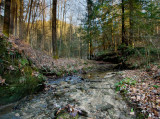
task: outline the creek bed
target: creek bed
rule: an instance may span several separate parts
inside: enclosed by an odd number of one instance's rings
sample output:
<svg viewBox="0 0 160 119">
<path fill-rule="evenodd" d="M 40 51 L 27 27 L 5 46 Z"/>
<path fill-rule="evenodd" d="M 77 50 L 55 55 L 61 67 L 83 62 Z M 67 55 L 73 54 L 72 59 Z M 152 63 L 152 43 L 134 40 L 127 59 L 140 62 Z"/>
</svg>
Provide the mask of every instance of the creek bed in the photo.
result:
<svg viewBox="0 0 160 119">
<path fill-rule="evenodd" d="M 115 92 L 114 87 L 115 89 L 114 84 L 119 81 L 120 77 L 120 75 L 116 72 L 102 72 L 104 73 L 96 72 L 91 72 L 93 73 L 88 73 L 84 75 L 76 76 L 77 75 L 65 77 L 57 79 L 56 80 L 50 79 L 46 82 L 46 86 L 45 91 L 42 92 L 36 95 L 30 96 L 26 99 L 19 102 L 16 106 L 15 110 L 10 111 L 5 114 L 1 115 L 0 116 L 1 119 L 34 119 L 52 119 L 56 118 L 55 113 L 59 108 L 64 107 L 64 106 L 69 104 L 71 105 L 75 105 L 76 107 L 86 111 L 88 113 L 88 117 L 79 116 L 79 119 L 114 119 L 134 119 L 136 115 L 130 115 L 130 113 L 131 107 L 127 105 L 127 104 L 120 95 Z"/>
</svg>

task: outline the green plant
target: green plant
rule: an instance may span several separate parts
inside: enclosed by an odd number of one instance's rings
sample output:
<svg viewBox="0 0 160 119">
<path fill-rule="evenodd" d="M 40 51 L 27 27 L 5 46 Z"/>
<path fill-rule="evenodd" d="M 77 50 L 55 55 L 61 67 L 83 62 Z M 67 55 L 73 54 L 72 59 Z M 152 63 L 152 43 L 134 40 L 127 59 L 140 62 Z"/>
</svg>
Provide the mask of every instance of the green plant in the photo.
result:
<svg viewBox="0 0 160 119">
<path fill-rule="evenodd" d="M 57 72 L 57 74 L 56 72 L 57 76 L 61 76 L 62 74 L 62 72 Z"/>
<path fill-rule="evenodd" d="M 75 73 L 79 72 L 78 71 L 74 69 L 73 72 Z"/>
<path fill-rule="evenodd" d="M 136 84 L 136 80 L 135 80 L 131 78 L 130 78 L 126 77 L 128 78 L 123 79 L 120 81 L 116 83 L 115 84 L 115 89 L 116 91 L 125 90 L 127 88 L 126 85 L 126 84 L 129 85 L 135 85 Z"/>
<path fill-rule="evenodd" d="M 19 79 L 19 83 L 25 83 L 27 79 L 24 77 L 20 77 Z"/>
<path fill-rule="evenodd" d="M 11 50 L 13 49 L 11 44 L 9 42 L 8 44 L 8 39 L 1 37 L 0 40 L 0 68 L 0 74 L 5 80 L 6 78 L 6 83 L 9 85 L 1 86 L 0 87 L 0 105 L 7 104 L 18 100 L 22 98 L 27 95 L 29 95 L 41 90 L 43 88 L 44 88 L 42 84 L 43 84 L 45 78 L 44 77 L 41 73 L 37 76 L 33 75 L 32 76 L 33 72 L 38 72 L 38 69 L 34 67 L 35 68 L 31 67 L 32 62 L 26 58 L 23 54 L 21 54 L 16 50 Z"/>
<path fill-rule="evenodd" d="M 153 85 L 153 87 L 157 89 L 158 88 L 160 87 L 157 85 Z"/>
<path fill-rule="evenodd" d="M 135 109 L 131 108 L 131 112 L 134 112 L 134 110 Z"/>
<path fill-rule="evenodd" d="M 20 59 L 19 61 L 21 65 L 21 67 L 22 67 L 29 64 L 28 60 L 24 58 Z"/>
</svg>

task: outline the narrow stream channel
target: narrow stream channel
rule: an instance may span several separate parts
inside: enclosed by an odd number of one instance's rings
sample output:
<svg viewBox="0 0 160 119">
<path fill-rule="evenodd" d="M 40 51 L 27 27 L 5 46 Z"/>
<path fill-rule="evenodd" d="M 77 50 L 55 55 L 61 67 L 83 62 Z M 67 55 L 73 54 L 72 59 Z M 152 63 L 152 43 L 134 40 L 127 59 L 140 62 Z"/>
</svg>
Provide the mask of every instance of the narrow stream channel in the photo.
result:
<svg viewBox="0 0 160 119">
<path fill-rule="evenodd" d="M 60 78 L 56 80 L 50 79 L 46 82 L 47 87 L 45 91 L 33 96 L 29 96 L 28 98 L 21 101 L 16 104 L 16 108 L 14 104 L 1 110 L 0 119 L 52 119 L 56 118 L 55 113 L 58 109 L 63 107 L 66 105 L 71 104 L 69 105 L 74 105 L 78 108 L 86 111 L 87 113 L 87 117 L 79 116 L 79 118 L 77 119 L 135 119 L 135 115 L 130 115 L 131 106 L 130 108 L 120 95 L 116 93 L 114 87 L 115 89 L 114 84 L 119 81 L 120 77 L 120 75 L 116 72 L 102 72 L 104 73 L 96 72 L 91 72 L 93 73 L 88 73 L 84 75 L 77 76 L 77 75 Z M 13 109 L 14 106 L 14 111 Z"/>
</svg>

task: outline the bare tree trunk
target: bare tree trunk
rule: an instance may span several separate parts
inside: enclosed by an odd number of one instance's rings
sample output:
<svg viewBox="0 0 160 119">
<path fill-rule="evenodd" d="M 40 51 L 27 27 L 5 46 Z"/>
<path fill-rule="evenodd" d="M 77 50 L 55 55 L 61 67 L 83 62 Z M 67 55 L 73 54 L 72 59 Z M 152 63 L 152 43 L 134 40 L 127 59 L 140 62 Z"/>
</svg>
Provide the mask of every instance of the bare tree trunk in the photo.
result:
<svg viewBox="0 0 160 119">
<path fill-rule="evenodd" d="M 3 30 L 3 34 L 7 36 L 8 38 L 9 36 L 10 22 L 10 12 L 11 0 L 5 0 L 5 6 L 4 19 Z"/>
<path fill-rule="evenodd" d="M 88 41 L 89 49 L 89 54 L 88 52 L 89 56 L 89 59 L 91 59 L 93 55 L 93 51 L 92 42 L 91 33 L 90 29 L 91 25 L 91 19 L 90 21 L 91 16 L 92 12 L 91 14 L 92 10 L 92 0 L 87 0 L 87 4 L 88 16 L 88 31 L 89 43 Z"/>
<path fill-rule="evenodd" d="M 30 22 L 32 9 L 33 4 L 32 6 L 33 2 L 33 0 L 31 0 L 30 8 L 29 12 L 29 16 L 28 21 L 27 30 L 28 42 L 31 43 L 30 38 L 28 37 L 30 37 L 29 33 L 30 27 Z"/>
<path fill-rule="evenodd" d="M 122 0 L 122 44 L 128 45 L 127 44 L 125 36 L 125 20 L 124 15 L 125 9 L 124 4 L 124 0 Z"/>
<path fill-rule="evenodd" d="M 113 2 L 115 1 L 112 0 L 112 8 L 113 6 L 112 15 L 112 42 L 114 46 L 114 51 L 117 52 L 117 43 L 115 38 L 114 37 L 114 6 Z"/>
<path fill-rule="evenodd" d="M 17 36 L 17 22 L 18 16 L 17 14 L 18 8 L 16 3 L 16 8 L 15 21 L 15 36 Z"/>
<path fill-rule="evenodd" d="M 42 45 L 42 49 L 44 49 L 45 39 L 45 0 L 43 0 L 43 32 Z"/>
<path fill-rule="evenodd" d="M 52 15 L 52 42 L 53 50 L 53 54 L 54 58 L 58 59 L 56 58 L 58 58 L 57 45 L 57 39 L 56 26 L 57 20 L 56 20 L 57 6 L 57 0 L 53 0 L 53 4 Z"/>
<path fill-rule="evenodd" d="M 15 21 L 14 23 L 15 18 L 16 6 L 16 2 L 12 0 L 11 3 L 11 12 L 10 25 L 10 33 L 13 34 L 14 32 L 14 31 L 15 25 L 14 27 L 15 23 L 14 25 Z"/>
<path fill-rule="evenodd" d="M 128 39 L 130 39 L 129 42 L 129 46 L 130 44 L 133 48 L 133 0 L 129 0 L 130 16 L 129 17 L 130 28 L 129 33 L 130 38 Z"/>
<path fill-rule="evenodd" d="M 35 11 L 33 17 L 31 29 L 32 28 L 34 27 L 35 19 L 37 14 L 39 1 L 38 0 L 38 4 L 37 1 L 35 1 L 34 4 Z M 35 7 L 36 7 L 36 8 L 35 9 Z"/>
<path fill-rule="evenodd" d="M 29 28 L 31 15 L 32 9 L 33 0 L 31 0 L 30 8 L 28 21 L 27 30 L 27 35 L 29 32 Z"/>
<path fill-rule="evenodd" d="M 63 20 L 62 28 L 63 32 L 65 32 L 64 29 L 64 23 L 65 25 L 64 21 L 65 23 L 64 19 L 66 10 L 66 4 L 67 0 L 64 1 L 64 7 L 63 14 L 63 18 L 62 22 Z"/>
<path fill-rule="evenodd" d="M 31 0 L 29 0 L 28 6 L 26 12 L 25 21 L 27 21 L 28 13 L 29 12 L 30 4 Z"/>
<path fill-rule="evenodd" d="M 61 27 L 62 21 L 60 19 L 60 9 L 59 11 L 60 7 L 60 3 L 58 2 L 57 6 L 58 4 L 58 26 L 60 29 L 60 33 L 59 40 L 60 40 L 59 44 L 58 55 L 62 54 L 61 53 L 61 39 L 62 41 L 61 37 L 62 39 L 61 33 L 62 35 L 62 31 Z M 62 0 L 61 2 L 61 13 L 62 11 Z"/>
<path fill-rule="evenodd" d="M 23 34 L 22 36 L 23 30 L 23 0 L 20 0 L 20 10 L 19 23 L 19 38 L 22 39 L 23 39 Z"/>
<path fill-rule="evenodd" d="M 52 29 L 52 4 L 51 6 L 52 2 L 51 0 L 50 1 L 50 29 Z"/>
<path fill-rule="evenodd" d="M 50 30 L 52 30 L 52 6 L 51 3 L 52 5 L 52 0 L 50 0 Z M 53 49 L 52 42 L 52 38 L 50 41 L 50 55 L 53 55 Z"/>
<path fill-rule="evenodd" d="M 1 5 L 2 1 L 0 0 L 0 17 L 1 15 Z"/>
<path fill-rule="evenodd" d="M 1 9 L 2 5 L 2 0 L 0 0 L 0 28 L 2 23 L 1 11 L 2 7 Z"/>
<path fill-rule="evenodd" d="M 64 3 L 63 17 L 63 21 L 62 19 L 63 23 L 62 26 L 63 24 L 62 28 L 64 36 L 64 41 L 65 47 L 67 47 L 66 36 L 66 15 L 65 17 L 66 13 L 66 4 L 67 0 L 65 0 Z M 67 56 L 66 55 L 66 57 L 67 57 Z"/>
<path fill-rule="evenodd" d="M 68 48 L 69 50 L 68 55 L 70 59 L 71 56 L 71 47 L 72 35 L 73 31 L 72 30 L 72 16 L 70 16 L 70 24 L 69 35 L 70 33 L 69 38 L 69 48 Z"/>
</svg>

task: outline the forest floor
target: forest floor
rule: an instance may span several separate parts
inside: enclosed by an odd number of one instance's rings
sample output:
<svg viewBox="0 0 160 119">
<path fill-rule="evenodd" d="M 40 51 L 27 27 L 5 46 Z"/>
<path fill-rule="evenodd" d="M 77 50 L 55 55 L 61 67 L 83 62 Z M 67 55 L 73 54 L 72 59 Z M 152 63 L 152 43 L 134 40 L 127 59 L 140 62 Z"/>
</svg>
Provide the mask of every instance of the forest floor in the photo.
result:
<svg viewBox="0 0 160 119">
<path fill-rule="evenodd" d="M 52 75 L 56 76 L 71 75 L 72 73 L 83 72 L 83 71 L 90 70 L 94 63 L 92 63 L 92 61 L 80 59 L 78 58 L 64 58 L 54 59 L 49 55 L 48 55 L 42 51 L 33 49 L 32 47 L 25 42 L 14 36 L 10 36 L 9 41 L 12 44 L 13 48 L 12 50 L 18 50 L 18 52 L 24 54 L 28 59 L 32 61 L 32 65 L 35 65 L 39 69 L 46 75 L 51 76 L 49 75 L 54 76 Z"/>
<path fill-rule="evenodd" d="M 123 80 L 118 84 L 121 89 L 119 89 L 123 92 L 124 91 L 126 96 L 130 98 L 128 99 L 130 103 L 137 106 L 136 109 L 140 109 L 143 114 L 150 119 L 159 119 L 160 117 L 160 67 L 159 67 L 160 65 L 151 65 L 151 66 L 149 69 L 145 70 L 144 69 L 138 70 L 130 70 L 122 71 L 122 74 Z"/>
</svg>

